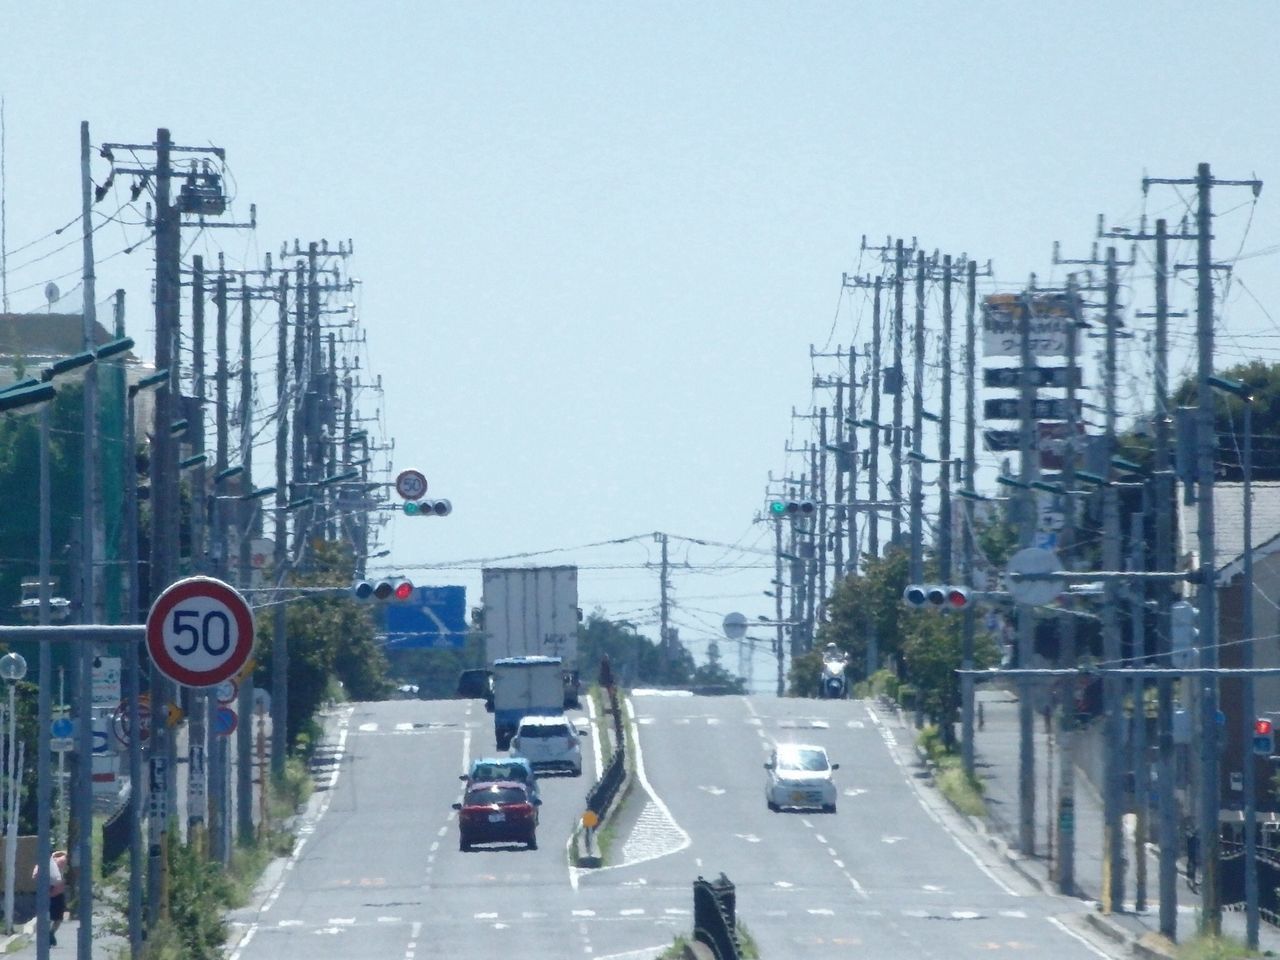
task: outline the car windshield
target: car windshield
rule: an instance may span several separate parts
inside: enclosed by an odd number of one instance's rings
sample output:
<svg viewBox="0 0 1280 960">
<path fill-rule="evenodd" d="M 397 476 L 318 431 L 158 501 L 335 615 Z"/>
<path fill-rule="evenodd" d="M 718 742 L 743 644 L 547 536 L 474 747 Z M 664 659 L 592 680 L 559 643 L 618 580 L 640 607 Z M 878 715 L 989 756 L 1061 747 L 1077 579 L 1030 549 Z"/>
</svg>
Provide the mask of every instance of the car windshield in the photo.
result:
<svg viewBox="0 0 1280 960">
<path fill-rule="evenodd" d="M 825 752 L 815 749 L 790 751 L 778 754 L 777 769 L 818 772 L 829 770 L 829 765 Z"/>
<path fill-rule="evenodd" d="M 528 780 L 528 770 L 523 764 L 511 763 L 480 763 L 475 766 L 472 775 L 472 779 L 480 782 L 489 781 L 506 780 L 522 782 Z"/>
<path fill-rule="evenodd" d="M 564 724 L 555 725 L 545 724 L 531 724 L 520 729 L 519 734 L 520 738 L 546 739 L 569 736 L 568 726 Z"/>
<path fill-rule="evenodd" d="M 527 796 L 521 788 L 513 786 L 499 787 L 485 787 L 468 791 L 464 805 L 471 806 L 499 804 L 510 804 L 527 802 Z"/>
</svg>

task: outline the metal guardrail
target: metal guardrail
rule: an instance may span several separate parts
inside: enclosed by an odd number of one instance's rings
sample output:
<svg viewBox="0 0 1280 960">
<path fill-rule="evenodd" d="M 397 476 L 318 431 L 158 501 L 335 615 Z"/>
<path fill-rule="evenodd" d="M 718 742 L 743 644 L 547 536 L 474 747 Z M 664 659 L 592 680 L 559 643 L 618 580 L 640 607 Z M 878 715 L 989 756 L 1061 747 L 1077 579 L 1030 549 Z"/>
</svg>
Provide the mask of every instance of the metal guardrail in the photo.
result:
<svg viewBox="0 0 1280 960">
<path fill-rule="evenodd" d="M 128 801 L 102 825 L 102 859 L 104 867 L 112 865 L 128 852 L 132 835 L 132 806 L 135 801 L 134 790 L 130 788 Z"/>
<path fill-rule="evenodd" d="M 693 882 L 694 904 L 694 939 L 709 947 L 718 960 L 740 960 L 741 949 L 736 932 L 736 894 L 734 885 L 723 872 L 717 880 L 709 881 L 700 876 Z"/>
<path fill-rule="evenodd" d="M 591 787 L 586 798 L 586 807 L 600 817 L 613 801 L 625 777 L 625 757 L 623 749 L 620 745 L 614 752 L 604 769 L 599 780 Z"/>
</svg>

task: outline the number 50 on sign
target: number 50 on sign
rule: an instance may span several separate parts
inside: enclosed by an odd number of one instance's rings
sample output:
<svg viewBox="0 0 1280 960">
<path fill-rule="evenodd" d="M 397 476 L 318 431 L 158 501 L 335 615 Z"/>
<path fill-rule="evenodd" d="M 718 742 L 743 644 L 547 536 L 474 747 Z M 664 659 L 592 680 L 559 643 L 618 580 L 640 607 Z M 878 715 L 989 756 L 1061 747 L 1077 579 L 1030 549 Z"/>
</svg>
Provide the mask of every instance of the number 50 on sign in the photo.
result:
<svg viewBox="0 0 1280 960">
<path fill-rule="evenodd" d="M 252 613 L 243 597 L 229 585 L 213 578 L 193 577 L 176 582 L 164 591 L 153 604 L 146 621 L 146 637 L 148 650 L 157 669 L 174 682 L 192 687 L 213 687 L 236 675 L 248 660 L 253 648 L 254 630 Z"/>
</svg>

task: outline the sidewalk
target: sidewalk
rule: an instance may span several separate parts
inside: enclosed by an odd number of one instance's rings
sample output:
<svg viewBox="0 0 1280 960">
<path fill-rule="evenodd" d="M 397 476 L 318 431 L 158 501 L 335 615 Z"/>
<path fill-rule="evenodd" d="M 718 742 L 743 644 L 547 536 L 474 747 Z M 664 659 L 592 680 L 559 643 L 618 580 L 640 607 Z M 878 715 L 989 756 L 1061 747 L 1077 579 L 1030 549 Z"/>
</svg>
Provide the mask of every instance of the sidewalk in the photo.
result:
<svg viewBox="0 0 1280 960">
<path fill-rule="evenodd" d="M 1019 761 L 1018 699 L 1012 692 L 996 689 L 978 690 L 975 702 L 981 705 L 983 722 L 974 739 L 976 773 L 983 784 L 989 812 L 987 834 L 1020 872 L 1047 890 L 1055 890 L 1051 877 L 1049 826 L 1056 799 L 1059 759 L 1039 713 L 1035 719 L 1035 849 L 1030 857 L 1018 851 L 1019 802 L 1018 797 Z M 1079 896 L 1095 903 L 1101 898 L 1103 870 L 1103 808 L 1101 798 L 1084 773 L 1077 768 L 1075 780 L 1075 880 Z M 1126 837 L 1125 912 L 1104 916 L 1100 913 L 1090 915 L 1099 929 L 1119 940 L 1136 941 L 1159 933 L 1159 850 L 1151 844 L 1146 846 L 1147 900 L 1144 912 L 1134 912 L 1135 876 L 1132 837 Z M 1183 864 L 1180 860 L 1177 888 L 1179 903 L 1177 922 L 1178 940 L 1188 939 L 1195 934 L 1200 897 L 1187 886 Z M 1222 932 L 1243 942 L 1245 938 L 1244 912 L 1223 911 Z M 1280 929 L 1264 921 L 1260 923 L 1259 946 L 1263 952 L 1280 953 Z"/>
</svg>

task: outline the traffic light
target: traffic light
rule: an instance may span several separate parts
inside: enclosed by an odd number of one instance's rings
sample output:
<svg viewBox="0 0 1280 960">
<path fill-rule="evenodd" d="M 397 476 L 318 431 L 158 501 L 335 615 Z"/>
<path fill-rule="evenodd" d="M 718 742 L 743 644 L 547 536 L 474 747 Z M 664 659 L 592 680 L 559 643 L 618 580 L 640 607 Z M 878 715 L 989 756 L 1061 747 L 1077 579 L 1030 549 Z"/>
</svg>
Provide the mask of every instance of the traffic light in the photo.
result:
<svg viewBox="0 0 1280 960">
<path fill-rule="evenodd" d="M 930 608 L 934 609 L 959 611 L 968 607 L 971 601 L 971 594 L 967 587 L 957 585 L 911 584 L 906 587 L 903 594 L 903 599 L 906 604 L 914 609 Z"/>
<path fill-rule="evenodd" d="M 434 500 L 406 501 L 404 505 L 404 513 L 409 516 L 437 516 L 441 517 L 450 515 L 452 511 L 451 502 L 446 499 Z"/>
<path fill-rule="evenodd" d="M 1199 610 L 1186 601 L 1178 601 L 1170 605 L 1170 634 L 1171 656 L 1173 666 L 1177 668 L 1189 668 L 1195 666 L 1197 658 L 1198 619 Z"/>
<path fill-rule="evenodd" d="M 815 512 L 816 506 L 813 500 L 778 500 L 770 500 L 769 507 L 770 516 L 779 519 L 784 516 L 799 516 L 806 517 L 810 516 Z"/>
<path fill-rule="evenodd" d="M 1271 756 L 1274 751 L 1274 725 L 1270 719 L 1259 718 L 1254 721 L 1252 746 L 1254 755 Z"/>
<path fill-rule="evenodd" d="M 412 597 L 414 590 L 413 582 L 403 578 L 386 579 L 375 582 L 367 581 L 357 581 L 352 588 L 352 594 L 357 600 L 364 601 L 375 600 L 385 602 L 389 601 L 404 602 Z"/>
</svg>

